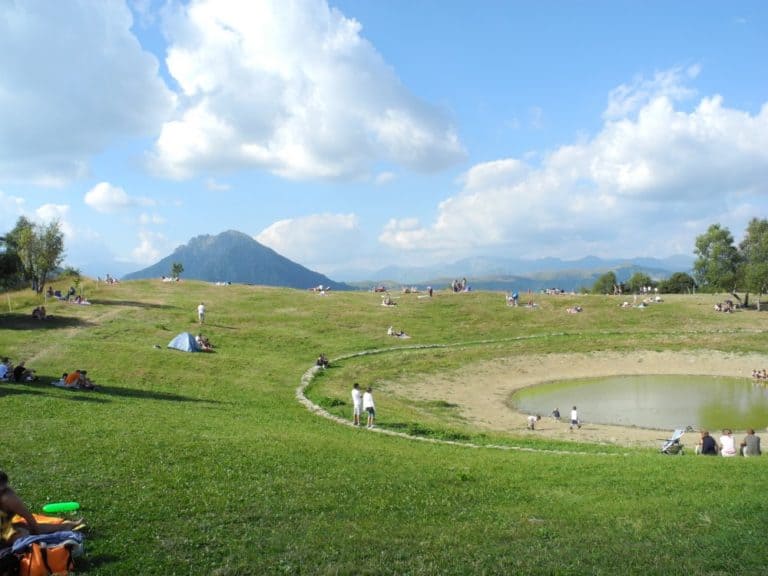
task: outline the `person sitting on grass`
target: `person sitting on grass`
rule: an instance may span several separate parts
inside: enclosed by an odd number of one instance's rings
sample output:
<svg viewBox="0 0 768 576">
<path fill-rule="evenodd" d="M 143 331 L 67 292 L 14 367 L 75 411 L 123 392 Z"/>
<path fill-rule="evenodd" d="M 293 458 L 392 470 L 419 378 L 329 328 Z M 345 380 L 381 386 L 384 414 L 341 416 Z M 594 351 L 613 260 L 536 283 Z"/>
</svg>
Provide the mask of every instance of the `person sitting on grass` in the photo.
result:
<svg viewBox="0 0 768 576">
<path fill-rule="evenodd" d="M 0 547 L 9 546 L 19 538 L 31 534 L 46 534 L 66 530 L 74 530 L 83 528 L 82 519 L 54 524 L 39 523 L 23 502 L 8 484 L 9 479 L 7 474 L 0 470 Z M 24 519 L 24 523 L 12 522 L 16 514 Z"/>
<path fill-rule="evenodd" d="M 209 352 L 213 351 L 214 346 L 210 342 L 208 338 L 199 333 L 195 338 L 197 344 L 200 349 L 205 352 Z"/>
<path fill-rule="evenodd" d="M 95 384 L 88 378 L 86 370 L 75 370 L 67 375 L 65 379 L 65 387 L 72 388 L 90 390 L 95 390 L 96 388 Z"/>
<path fill-rule="evenodd" d="M 5 380 L 9 379 L 12 375 L 12 365 L 8 357 L 3 357 L 0 363 L 0 380 Z"/>
<path fill-rule="evenodd" d="M 696 447 L 695 454 L 704 455 L 709 455 L 714 456 L 718 455 L 718 451 L 719 447 L 714 439 L 706 429 L 701 432 L 701 438 Z"/>
<path fill-rule="evenodd" d="M 392 336 L 394 337 L 406 339 L 411 337 L 408 334 L 401 330 L 396 330 L 393 326 L 389 326 L 387 333 L 388 336 Z"/>
<path fill-rule="evenodd" d="M 721 448 L 720 452 L 723 457 L 732 457 L 737 455 L 737 452 L 735 448 L 735 442 L 730 429 L 726 428 L 727 429 L 723 429 L 722 434 L 720 438 L 720 444 Z"/>
<path fill-rule="evenodd" d="M 740 445 L 741 447 L 741 454 L 746 457 L 760 456 L 761 454 L 760 437 L 756 435 L 754 429 L 749 428 L 746 435 Z"/>
<path fill-rule="evenodd" d="M 12 378 L 14 382 L 31 382 L 37 380 L 37 377 L 34 370 L 26 368 L 24 361 L 21 361 L 13 370 L 12 374 Z"/>
</svg>

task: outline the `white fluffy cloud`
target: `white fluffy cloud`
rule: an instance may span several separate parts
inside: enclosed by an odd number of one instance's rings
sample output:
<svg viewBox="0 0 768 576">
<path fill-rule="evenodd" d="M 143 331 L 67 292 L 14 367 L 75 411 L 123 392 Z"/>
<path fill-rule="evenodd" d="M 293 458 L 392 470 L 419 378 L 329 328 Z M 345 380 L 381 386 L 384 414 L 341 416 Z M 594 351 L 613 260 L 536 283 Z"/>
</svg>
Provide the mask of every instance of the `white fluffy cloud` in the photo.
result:
<svg viewBox="0 0 768 576">
<path fill-rule="evenodd" d="M 131 255 L 132 261 L 138 264 L 148 265 L 153 264 L 158 261 L 166 248 L 168 243 L 167 239 L 163 234 L 147 230 L 140 230 L 138 233 L 139 244 L 132 250 Z"/>
<path fill-rule="evenodd" d="M 282 220 L 274 223 L 254 237 L 257 241 L 271 248 L 280 254 L 303 265 L 316 270 L 323 270 L 332 264 L 339 265 L 339 254 L 349 254 L 355 251 L 352 247 L 359 246 L 361 239 L 358 218 L 353 214 L 318 214 L 299 218 Z"/>
<path fill-rule="evenodd" d="M 49 2 L 42 0 L 2 3 L 0 22 L 0 167 L 0 181 L 26 181 L 41 185 L 62 185 L 66 180 L 86 174 L 90 156 L 101 151 L 117 137 L 153 135 L 171 111 L 173 96 L 158 77 L 158 63 L 155 57 L 143 50 L 131 31 L 132 21 L 131 13 L 123 3 L 95 0 L 75 2 Z"/>
<path fill-rule="evenodd" d="M 416 98 L 401 83 L 373 46 L 361 34 L 361 25 L 321 0 L 241 2 L 237 0 L 194 0 L 172 12 L 166 22 L 169 33 L 168 69 L 182 90 L 183 105 L 177 118 L 164 124 L 155 147 L 154 167 L 170 177 L 184 178 L 204 169 L 259 168 L 290 178 L 336 178 L 369 176 L 374 164 L 384 159 L 416 170 L 431 171 L 450 166 L 465 155 L 453 125 L 444 112 Z"/>
<path fill-rule="evenodd" d="M 112 185 L 108 182 L 100 182 L 92 188 L 84 195 L 84 203 L 99 212 L 106 213 L 112 213 L 136 206 L 150 206 L 155 204 L 155 201 L 149 198 L 129 196 L 121 187 Z"/>
<path fill-rule="evenodd" d="M 75 235 L 75 227 L 68 221 L 68 216 L 70 212 L 70 206 L 68 205 L 47 203 L 42 205 L 36 209 L 35 214 L 37 220 L 43 223 L 47 224 L 55 220 L 59 221 L 60 227 L 67 240 L 72 240 Z"/>
<path fill-rule="evenodd" d="M 463 176 L 461 192 L 439 204 L 434 222 L 426 225 L 410 219 L 390 220 L 379 236 L 380 242 L 389 247 L 456 259 L 479 247 L 525 258 L 556 254 L 574 258 L 588 254 L 617 255 L 691 253 L 694 237 L 718 221 L 738 235 L 749 217 L 764 217 L 768 201 L 768 102 L 755 114 L 727 107 L 720 96 L 704 97 L 688 111 L 676 107 L 675 100 L 694 93 L 683 83 L 698 72 L 694 70 L 685 75 L 675 72 L 658 74 L 653 81 L 636 80 L 635 85 L 642 94 L 636 98 L 629 87 L 612 93 L 603 129 L 591 139 L 555 149 L 537 165 L 518 159 L 503 159 L 476 165 Z"/>
</svg>

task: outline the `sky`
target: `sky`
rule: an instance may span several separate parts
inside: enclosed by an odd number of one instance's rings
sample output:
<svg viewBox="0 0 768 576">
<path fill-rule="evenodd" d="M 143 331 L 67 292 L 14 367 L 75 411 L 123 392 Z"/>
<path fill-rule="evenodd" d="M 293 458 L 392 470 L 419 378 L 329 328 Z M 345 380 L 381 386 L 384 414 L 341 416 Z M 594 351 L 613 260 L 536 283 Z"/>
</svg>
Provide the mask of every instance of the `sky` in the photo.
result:
<svg viewBox="0 0 768 576">
<path fill-rule="evenodd" d="M 471 258 L 662 257 L 693 252 L 695 238 L 716 222 L 729 229 L 738 243 L 752 218 L 768 218 L 768 3 L 761 0 L 528 0 L 160 0 L 0 0 L 0 214 L 7 232 L 21 215 L 43 224 L 58 219 L 65 235 L 65 263 L 91 275 L 118 275 L 151 265 L 194 237 L 237 229 L 300 264 L 339 280 L 352 280 L 387 266 L 430 266 Z"/>
</svg>

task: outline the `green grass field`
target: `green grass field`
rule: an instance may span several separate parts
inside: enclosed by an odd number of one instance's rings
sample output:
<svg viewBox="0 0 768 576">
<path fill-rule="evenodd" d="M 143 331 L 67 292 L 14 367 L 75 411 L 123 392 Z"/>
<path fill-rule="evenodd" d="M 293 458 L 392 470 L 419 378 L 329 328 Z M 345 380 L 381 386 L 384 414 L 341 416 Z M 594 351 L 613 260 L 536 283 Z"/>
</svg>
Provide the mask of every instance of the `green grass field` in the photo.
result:
<svg viewBox="0 0 768 576">
<path fill-rule="evenodd" d="M 394 308 L 381 307 L 376 293 L 329 293 L 183 282 L 138 281 L 111 286 L 85 285 L 91 306 L 48 303 L 49 322 L 31 321 L 29 311 L 40 302 L 30 291 L 3 295 L 0 323 L 0 353 L 37 369 L 38 384 L 0 384 L 0 468 L 8 472 L 14 487 L 35 512 L 49 501 L 78 500 L 90 529 L 81 571 L 92 575 L 416 574 L 766 574 L 768 566 L 764 545 L 768 528 L 768 458 L 732 459 L 662 456 L 653 451 L 546 441 L 515 433 L 486 435 L 473 429 L 445 402 L 418 403 L 377 393 L 380 426 L 416 436 L 531 449 L 507 450 L 422 442 L 344 426 L 311 413 L 294 398 L 297 386 L 320 352 L 339 360 L 312 383 L 307 395 L 333 413 L 349 417 L 348 394 L 352 381 L 377 385 L 407 374 L 434 374 L 463 362 L 518 354 L 607 350 L 709 350 L 768 353 L 768 313 L 741 311 L 729 315 L 712 313 L 715 296 L 673 297 L 638 314 L 625 314 L 609 296 L 537 296 L 538 311 L 506 308 L 499 293 L 455 294 L 439 291 L 431 301 L 404 294 Z M 208 311 L 204 332 L 218 348 L 215 354 L 186 354 L 165 349 L 179 331 L 197 332 L 195 307 L 202 300 Z M 68 391 L 47 385 L 63 372 L 84 367 L 102 389 L 98 392 Z M 408 331 L 414 338 L 398 342 L 384 333 L 390 324 Z M 566 306 L 583 304 L 583 314 L 564 314 Z M 382 353 L 351 357 L 357 352 L 374 350 Z"/>
</svg>

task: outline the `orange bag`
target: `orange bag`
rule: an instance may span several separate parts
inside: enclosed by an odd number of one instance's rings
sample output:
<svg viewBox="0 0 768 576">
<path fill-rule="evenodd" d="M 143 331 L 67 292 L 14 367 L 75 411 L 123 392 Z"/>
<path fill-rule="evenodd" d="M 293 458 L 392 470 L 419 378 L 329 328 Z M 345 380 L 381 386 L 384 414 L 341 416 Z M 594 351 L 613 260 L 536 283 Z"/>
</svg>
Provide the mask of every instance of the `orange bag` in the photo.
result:
<svg viewBox="0 0 768 576">
<path fill-rule="evenodd" d="M 21 557 L 19 575 L 22 576 L 48 576 L 52 575 L 61 576 L 65 576 L 75 570 L 74 561 L 72 555 L 72 545 L 62 545 L 51 547 L 42 546 L 37 543 L 33 543 L 29 551 Z"/>
</svg>

